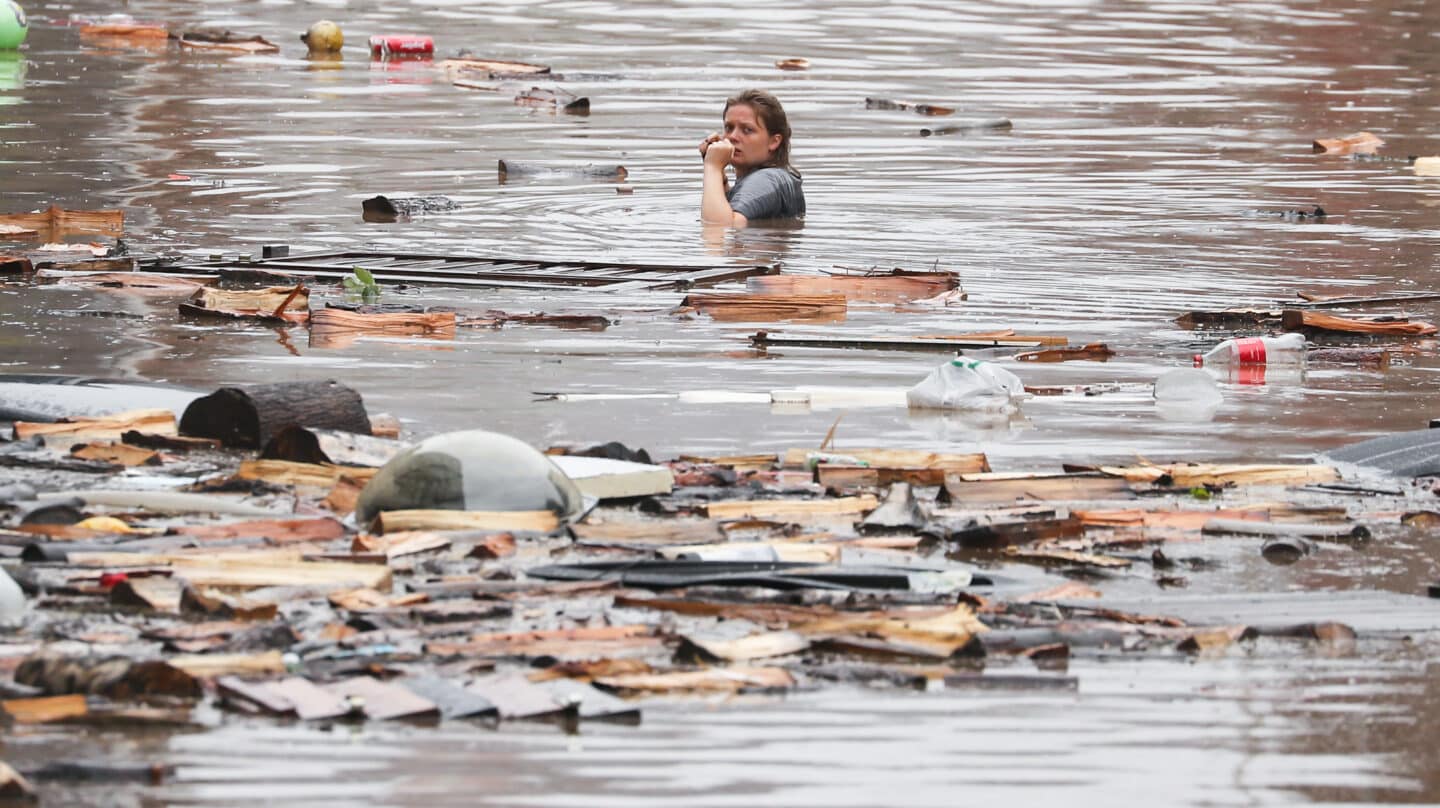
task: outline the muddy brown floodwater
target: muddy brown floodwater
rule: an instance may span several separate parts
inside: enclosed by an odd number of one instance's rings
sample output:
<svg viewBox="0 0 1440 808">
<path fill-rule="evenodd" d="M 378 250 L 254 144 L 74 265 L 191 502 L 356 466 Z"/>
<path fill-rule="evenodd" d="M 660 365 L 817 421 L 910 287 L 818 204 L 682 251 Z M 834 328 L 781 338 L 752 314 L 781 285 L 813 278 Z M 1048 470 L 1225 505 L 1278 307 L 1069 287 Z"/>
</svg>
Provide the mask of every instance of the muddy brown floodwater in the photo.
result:
<svg viewBox="0 0 1440 808">
<path fill-rule="evenodd" d="M 1312 139 L 1372 130 L 1392 156 L 1440 154 L 1440 30 L 1427 0 L 934 2 L 627 2 L 408 0 L 30 2 L 31 33 L 19 57 L 0 53 L 0 209 L 124 207 L 131 246 L 150 253 L 257 253 L 262 244 L 649 262 L 781 264 L 794 273 L 848 266 L 956 269 L 970 300 L 950 309 L 855 306 L 844 324 L 785 324 L 786 333 L 867 336 L 1016 329 L 1109 343 L 1115 359 L 1018 368 L 1030 385 L 1149 381 L 1217 338 L 1176 328 L 1177 313 L 1323 293 L 1405 292 L 1434 288 L 1440 181 L 1398 164 L 1313 155 Z M 0 756 L 20 765 L 63 751 L 178 764 L 178 778 L 160 789 L 80 789 L 64 802 L 101 804 L 704 805 L 1205 804 L 1440 801 L 1434 633 L 1371 631 L 1352 656 L 1263 642 L 1199 661 L 1077 655 L 1078 693 L 913 693 L 850 688 L 728 703 L 649 702 L 642 727 L 587 726 L 573 737 L 544 726 L 314 729 L 227 718 L 205 732 L 166 736 L 36 730 L 0 739 Z M 207 390 L 226 383 L 336 378 L 362 391 L 370 411 L 398 414 L 413 436 L 482 425 L 538 444 L 618 439 L 656 454 L 766 450 L 816 443 L 841 412 L 644 400 L 535 401 L 535 391 L 605 393 L 911 386 L 939 361 L 935 355 L 795 349 L 754 356 L 743 338 L 764 325 L 669 317 L 680 294 L 617 295 L 429 288 L 386 291 L 386 300 L 500 309 L 611 313 L 620 323 L 601 333 L 524 329 L 463 332 L 454 342 L 376 340 L 324 350 L 270 331 L 177 323 L 171 301 L 151 302 L 110 293 L 13 284 L 0 286 L 0 372 L 63 373 L 165 381 Z M 986 452 L 997 471 L 1052 468 L 1064 460 L 1293 460 L 1366 436 L 1419 427 L 1435 415 L 1436 352 L 1431 346 L 1380 372 L 1338 367 L 1246 386 L 1222 378 L 1226 401 L 1212 421 L 1166 422 L 1142 396 L 1030 401 L 1016 419 L 923 418 L 882 406 L 845 409 L 839 443 Z M 707 233 L 698 222 L 700 137 L 717 126 L 724 96 L 751 85 L 773 89 L 789 109 L 810 209 L 803 229 Z M 1433 535 L 1398 531 L 1360 549 L 1334 549 L 1281 569 L 1217 542 L 1219 591 L 1384 589 L 1413 594 L 1437 576 Z M 371 33 L 432 33 L 440 52 L 549 64 L 593 107 L 585 118 L 514 105 L 520 81 L 493 91 L 457 89 L 425 64 L 370 62 L 364 43 Z M 70 16 L 120 12 L 181 25 L 216 24 L 280 43 L 281 56 L 217 58 L 80 38 Z M 635 191 L 561 178 L 496 182 L 497 159 L 625 164 Z M 462 209 L 394 225 L 361 221 L 363 197 L 448 194 Z M 307 62 L 296 35 L 321 16 L 339 21 L 348 37 L 343 62 Z M 950 120 L 864 108 L 867 95 L 957 106 Z M 1003 116 L 1012 132 L 921 136 L 921 129 Z M 1266 215 L 1318 205 L 1331 215 L 1321 224 Z M 807 57 L 810 71 L 779 72 L 775 59 Z M 1433 320 L 1440 308 L 1423 303 L 1410 312 Z"/>
</svg>

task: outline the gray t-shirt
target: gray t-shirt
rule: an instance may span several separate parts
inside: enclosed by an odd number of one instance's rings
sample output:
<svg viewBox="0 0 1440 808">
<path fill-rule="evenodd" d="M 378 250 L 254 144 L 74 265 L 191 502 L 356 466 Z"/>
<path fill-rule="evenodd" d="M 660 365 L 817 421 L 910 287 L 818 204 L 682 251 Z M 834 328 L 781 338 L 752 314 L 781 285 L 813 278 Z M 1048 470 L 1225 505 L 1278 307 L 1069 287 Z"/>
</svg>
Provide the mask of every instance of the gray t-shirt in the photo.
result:
<svg viewBox="0 0 1440 808">
<path fill-rule="evenodd" d="M 739 179 L 730 189 L 727 195 L 732 210 L 745 216 L 747 220 L 756 220 L 799 217 L 805 214 L 806 206 L 800 177 L 783 168 L 766 167 L 754 171 Z"/>
</svg>

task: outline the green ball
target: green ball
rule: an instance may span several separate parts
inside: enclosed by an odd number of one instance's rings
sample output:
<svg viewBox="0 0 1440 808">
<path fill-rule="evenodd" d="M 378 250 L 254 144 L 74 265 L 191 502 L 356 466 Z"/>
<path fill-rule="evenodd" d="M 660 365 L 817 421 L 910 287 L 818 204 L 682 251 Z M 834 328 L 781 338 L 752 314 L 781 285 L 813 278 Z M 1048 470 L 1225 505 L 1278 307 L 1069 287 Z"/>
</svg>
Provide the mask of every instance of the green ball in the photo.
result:
<svg viewBox="0 0 1440 808">
<path fill-rule="evenodd" d="M 14 0 L 0 0 L 0 50 L 10 50 L 17 49 L 24 41 L 28 32 L 28 23 L 23 9 Z"/>
</svg>

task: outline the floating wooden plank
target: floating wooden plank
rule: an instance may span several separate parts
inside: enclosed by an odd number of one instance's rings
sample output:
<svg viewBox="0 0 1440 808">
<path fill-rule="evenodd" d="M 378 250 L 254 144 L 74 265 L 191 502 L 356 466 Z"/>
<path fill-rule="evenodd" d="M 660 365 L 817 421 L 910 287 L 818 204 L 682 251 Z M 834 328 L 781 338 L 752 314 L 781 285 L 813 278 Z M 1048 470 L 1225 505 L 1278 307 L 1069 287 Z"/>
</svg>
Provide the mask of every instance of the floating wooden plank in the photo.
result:
<svg viewBox="0 0 1440 808">
<path fill-rule="evenodd" d="M 73 418 L 54 423 L 35 423 L 20 421 L 14 423 L 15 439 L 22 440 L 37 436 L 75 436 L 82 435 L 89 439 L 109 438 L 117 441 L 126 432 L 134 430 L 157 434 L 176 434 L 177 430 L 174 413 L 167 409 L 142 409 L 91 418 Z"/>
<path fill-rule="evenodd" d="M 823 454 L 833 457 L 852 458 L 876 469 L 938 469 L 958 474 L 990 471 L 987 457 L 982 453 L 958 454 L 933 452 L 925 450 L 872 448 L 848 448 L 831 450 L 826 453 L 817 453 L 815 449 L 799 448 L 789 448 L 782 454 L 784 468 L 799 469 L 809 467 L 809 457 L 813 454 Z M 837 461 L 837 465 L 850 465 L 842 461 Z M 819 463 L 817 468 L 827 464 Z"/>
<path fill-rule="evenodd" d="M 778 69 L 790 71 L 801 71 L 809 69 L 810 63 L 808 59 L 800 58 L 788 58 L 777 60 L 775 64 Z"/>
<path fill-rule="evenodd" d="M 350 713 L 350 705 L 348 701 L 336 694 L 328 692 L 304 678 L 298 677 L 288 677 L 280 681 L 265 683 L 265 687 L 273 697 L 281 698 L 290 703 L 297 717 L 302 721 L 323 720 L 344 716 Z"/>
<path fill-rule="evenodd" d="M 1011 348 L 1036 348 L 1042 345 L 1041 340 L 1028 338 L 960 339 L 917 337 L 876 338 L 799 336 L 777 336 L 761 330 L 750 337 L 751 344 L 758 348 L 779 347 L 799 347 L 955 353 L 961 350 L 973 350 L 1002 347 Z"/>
<path fill-rule="evenodd" d="M 124 232 L 124 211 L 119 209 L 101 210 L 67 210 L 53 204 L 48 210 L 36 213 L 8 214 L 0 215 L 0 225 L 11 225 L 53 235 L 64 232 L 122 236 Z"/>
<path fill-rule="evenodd" d="M 552 164 L 500 159 L 497 168 L 499 182 L 503 184 L 513 177 L 554 175 L 595 178 L 599 180 L 622 181 L 628 177 L 628 171 L 623 165 L 607 164 Z"/>
<path fill-rule="evenodd" d="M 425 593 L 385 594 L 369 587 L 330 593 L 328 600 L 333 607 L 353 611 L 365 611 L 395 608 L 422 604 L 430 599 Z"/>
<path fill-rule="evenodd" d="M 20 724 L 41 724 L 58 722 L 84 716 L 89 712 L 87 700 L 84 694 L 71 694 L 58 696 L 0 701 L 0 709 L 10 721 Z"/>
<path fill-rule="evenodd" d="M 1212 311 L 1191 311 L 1178 316 L 1175 321 L 1178 326 L 1186 330 L 1209 329 L 1267 328 L 1280 325 L 1281 319 L 1281 308 L 1247 308 Z"/>
<path fill-rule="evenodd" d="M 342 279 L 353 274 L 354 266 L 364 266 L 380 283 L 440 284 L 454 286 L 484 286 L 536 290 L 584 287 L 625 291 L 687 288 L 743 279 L 755 275 L 774 273 L 774 268 L 766 266 L 718 266 L 639 264 L 500 258 L 466 255 L 411 254 L 359 251 L 342 251 L 292 255 L 246 261 L 224 259 L 185 265 L 183 272 L 215 275 L 232 270 L 262 271 L 279 276 Z"/>
<path fill-rule="evenodd" d="M 1011 546 L 1005 549 L 1005 556 L 1012 559 L 1043 564 L 1077 565 L 1113 569 L 1127 568 L 1132 565 L 1128 559 L 1056 548 L 1044 547 L 1030 549 Z"/>
<path fill-rule="evenodd" d="M 879 487 L 901 482 L 916 486 L 931 486 L 944 484 L 947 470 L 943 468 L 921 468 L 891 467 L 875 468 L 862 466 L 822 463 L 815 467 L 815 481 L 825 488 L 840 490 L 862 487 Z"/>
<path fill-rule="evenodd" d="M 1345 136 L 1334 138 L 1322 138 L 1314 140 L 1312 145 L 1314 152 L 1335 155 L 1345 155 L 1354 153 L 1369 154 L 1375 153 L 1379 146 L 1384 145 L 1385 141 L 1377 136 L 1369 132 L 1364 131 Z"/>
<path fill-rule="evenodd" d="M 797 521 L 829 517 L 857 516 L 874 509 L 879 505 L 877 498 L 872 495 L 816 500 L 772 500 L 713 502 L 703 506 L 709 519 L 722 519 L 758 518 Z"/>
<path fill-rule="evenodd" d="M 1370 306 L 1382 306 L 1414 302 L 1427 302 L 1440 300 L 1440 292 L 1397 293 L 1366 296 L 1334 295 L 1320 295 L 1311 293 L 1297 292 L 1301 302 L 1286 304 L 1285 308 L 1362 308 Z"/>
<path fill-rule="evenodd" d="M 197 288 L 204 285 L 203 281 L 166 274 L 143 272 L 88 272 L 58 275 L 53 270 L 41 270 L 36 277 L 55 280 L 59 285 L 110 288 L 119 288 L 163 295 L 178 293 L 192 293 Z"/>
<path fill-rule="evenodd" d="M 916 272 L 897 269 L 889 273 L 857 275 L 773 275 L 752 277 L 747 280 L 747 288 L 753 292 L 769 296 L 808 296 L 842 294 L 848 300 L 893 302 L 933 296 L 959 287 L 958 274 L 947 272 Z"/>
<path fill-rule="evenodd" d="M 182 584 L 170 578 L 152 576 L 127 578 L 114 585 L 110 592 L 110 602 L 117 605 L 137 607 L 157 612 L 178 614 L 180 610 Z"/>
<path fill-rule="evenodd" d="M 578 543 L 593 545 L 619 544 L 623 545 L 652 544 L 699 544 L 723 539 L 724 535 L 718 522 L 689 520 L 657 520 L 645 522 L 611 522 L 596 524 L 583 523 L 572 525 L 571 529 Z"/>
<path fill-rule="evenodd" d="M 366 586 L 377 589 L 389 589 L 393 576 L 388 567 L 368 564 L 304 562 L 294 553 L 267 554 L 263 552 L 183 554 L 109 552 L 73 552 L 68 554 L 68 563 L 77 566 L 122 568 L 157 566 L 170 568 L 175 576 L 200 587 L 255 588 L 275 586 Z"/>
<path fill-rule="evenodd" d="M 528 681 L 521 675 L 514 673 L 504 673 L 481 678 L 472 683 L 466 690 L 482 697 L 495 706 L 500 717 L 507 720 L 535 719 L 557 715 L 565 711 L 566 706 L 557 701 L 548 690 Z"/>
<path fill-rule="evenodd" d="M 690 294 L 681 301 L 681 306 L 694 308 L 717 321 L 728 322 L 764 322 L 780 320 L 820 320 L 837 323 L 846 317 L 847 301 L 844 294 L 777 295 L 763 294 Z"/>
<path fill-rule="evenodd" d="M 1018 361 L 1045 362 L 1059 362 L 1081 360 L 1106 361 L 1116 353 L 1104 343 L 1090 343 L 1081 347 L 1075 348 L 1061 348 L 1027 352 L 1016 355 L 1014 359 Z"/>
<path fill-rule="evenodd" d="M 220 317 L 230 319 L 248 319 L 303 324 L 309 320 L 309 293 L 302 284 L 292 287 L 273 287 L 257 290 L 224 290 L 207 287 L 199 287 L 186 303 L 180 303 L 179 312 L 184 315 Z"/>
<path fill-rule="evenodd" d="M 635 624 L 630 625 L 515 632 L 505 632 L 473 635 L 461 642 L 431 642 L 426 645 L 426 652 L 445 655 L 486 656 L 536 656 L 551 655 L 567 658 L 583 657 L 588 655 L 609 657 L 637 649 L 651 651 L 663 647 L 663 638 L 658 637 L 653 626 Z M 602 649 L 600 654 L 593 653 L 596 648 Z"/>
<path fill-rule="evenodd" d="M 374 529 L 381 534 L 399 531 L 452 530 L 483 530 L 552 532 L 560 527 L 560 519 L 554 512 L 546 510 L 532 511 L 470 511 L 448 510 L 400 510 L 382 512 L 376 517 Z"/>
<path fill-rule="evenodd" d="M 1426 336 L 1435 334 L 1439 329 L 1432 323 L 1403 320 L 1366 320 L 1341 317 L 1312 311 L 1286 310 L 1282 315 L 1282 326 L 1287 331 L 1316 331 L 1401 336 Z"/>
<path fill-rule="evenodd" d="M 377 468 L 303 463 L 279 460 L 247 460 L 242 462 L 236 474 L 238 479 L 259 480 L 287 486 L 331 488 L 343 477 L 367 481 L 379 472 Z"/>
<path fill-rule="evenodd" d="M 449 74 L 461 72 L 478 72 L 507 75 L 528 75 L 547 74 L 551 72 L 551 66 L 508 61 L 463 57 L 442 60 L 435 64 L 437 68 Z"/>
<path fill-rule="evenodd" d="M 1122 467 L 1099 467 L 1102 473 L 1123 478 L 1132 482 L 1164 484 L 1185 488 L 1205 485 L 1248 484 L 1295 485 L 1340 480 L 1339 472 L 1331 466 L 1308 464 L 1292 465 L 1280 464 L 1171 464 Z"/>
<path fill-rule="evenodd" d="M 768 470 L 778 462 L 778 456 L 773 454 L 706 456 L 692 455 L 680 455 L 678 459 L 680 462 L 728 467 L 738 471 Z"/>
<path fill-rule="evenodd" d="M 311 312 L 309 321 L 312 336 L 330 336 L 360 333 L 399 336 L 421 336 L 434 339 L 454 339 L 457 319 L 454 312 L 440 312 L 364 313 L 335 308 L 326 308 Z"/>
</svg>

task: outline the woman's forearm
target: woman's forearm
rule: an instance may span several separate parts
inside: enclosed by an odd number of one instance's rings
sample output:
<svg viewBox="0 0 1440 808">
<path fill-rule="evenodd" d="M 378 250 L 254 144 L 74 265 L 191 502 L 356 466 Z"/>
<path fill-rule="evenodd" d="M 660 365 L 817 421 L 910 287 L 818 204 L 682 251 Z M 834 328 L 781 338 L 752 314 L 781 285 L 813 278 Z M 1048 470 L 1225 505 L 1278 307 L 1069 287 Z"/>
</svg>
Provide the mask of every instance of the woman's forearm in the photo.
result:
<svg viewBox="0 0 1440 808">
<path fill-rule="evenodd" d="M 725 181 L 724 167 L 715 165 L 707 161 L 704 168 L 702 191 L 702 222 L 743 226 L 748 222 L 744 216 L 733 211 L 725 195 Z"/>
</svg>

